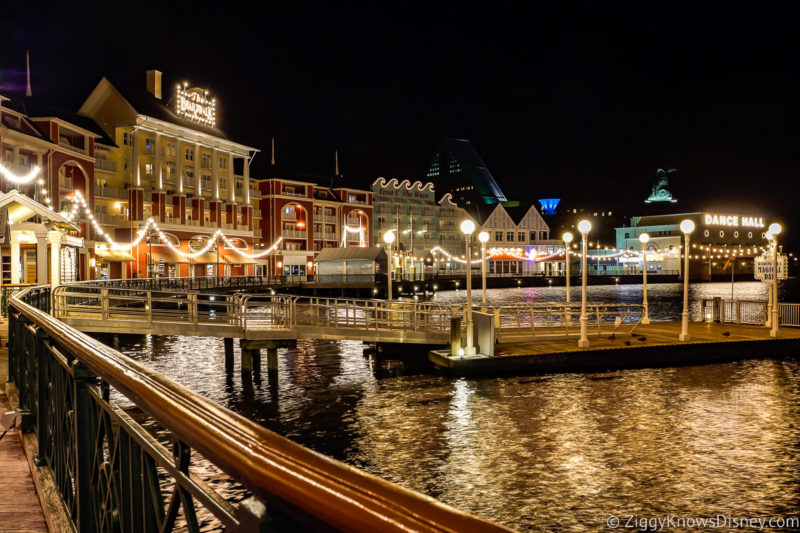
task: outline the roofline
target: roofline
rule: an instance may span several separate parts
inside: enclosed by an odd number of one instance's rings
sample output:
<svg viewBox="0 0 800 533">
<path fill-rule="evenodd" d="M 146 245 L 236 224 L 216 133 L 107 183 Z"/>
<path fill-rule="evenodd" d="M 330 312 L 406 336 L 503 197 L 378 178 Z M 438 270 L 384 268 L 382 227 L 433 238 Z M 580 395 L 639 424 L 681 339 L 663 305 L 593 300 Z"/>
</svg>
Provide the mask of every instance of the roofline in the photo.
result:
<svg viewBox="0 0 800 533">
<path fill-rule="evenodd" d="M 94 138 L 99 138 L 103 136 L 96 133 L 76 125 L 63 119 L 57 117 L 51 116 L 29 116 L 29 120 L 45 120 L 52 121 L 58 124 L 67 126 L 73 129 L 81 130 L 79 132 Z M 90 118 L 89 116 L 84 118 Z"/>
<path fill-rule="evenodd" d="M 248 152 L 261 152 L 261 150 L 256 148 L 245 145 L 228 140 L 222 137 L 218 137 L 211 134 L 200 131 L 184 126 L 152 117 L 148 115 L 142 114 L 137 112 L 135 123 L 142 129 L 147 130 L 145 123 L 149 122 L 175 128 L 192 135 L 196 135 L 203 138 L 212 139 L 216 142 L 230 145 Z M 143 118 L 141 123 L 138 121 Z"/>
</svg>

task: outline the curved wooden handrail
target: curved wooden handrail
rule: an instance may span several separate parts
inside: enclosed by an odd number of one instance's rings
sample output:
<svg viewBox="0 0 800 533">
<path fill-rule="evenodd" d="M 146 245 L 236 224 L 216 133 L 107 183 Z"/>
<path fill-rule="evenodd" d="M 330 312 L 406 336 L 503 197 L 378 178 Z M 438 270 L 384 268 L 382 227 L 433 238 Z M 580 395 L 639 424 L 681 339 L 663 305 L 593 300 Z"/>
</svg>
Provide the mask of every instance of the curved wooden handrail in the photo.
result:
<svg viewBox="0 0 800 533">
<path fill-rule="evenodd" d="M 76 330 L 21 300 L 32 289 L 28 288 L 11 298 L 11 306 L 47 333 L 56 347 L 74 356 L 92 372 L 135 402 L 137 406 L 248 489 L 264 500 L 275 498 L 285 501 L 313 517 L 340 530 L 373 533 L 380 531 L 472 532 L 512 531 L 504 527 L 453 508 L 432 498 L 396 485 L 299 445 L 201 396 Z"/>
</svg>

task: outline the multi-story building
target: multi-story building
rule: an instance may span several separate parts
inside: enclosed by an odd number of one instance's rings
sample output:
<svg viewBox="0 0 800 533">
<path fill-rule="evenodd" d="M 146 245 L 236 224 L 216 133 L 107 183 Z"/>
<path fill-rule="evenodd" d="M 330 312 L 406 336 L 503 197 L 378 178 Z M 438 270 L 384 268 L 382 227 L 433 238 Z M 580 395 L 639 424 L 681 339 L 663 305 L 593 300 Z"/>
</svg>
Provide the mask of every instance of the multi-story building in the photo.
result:
<svg viewBox="0 0 800 533">
<path fill-rule="evenodd" d="M 90 233 L 89 252 L 95 259 L 98 276 L 133 277 L 149 275 L 148 265 L 158 265 L 157 273 L 173 276 L 238 275 L 258 272 L 266 260 L 253 257 L 260 231 L 259 190 L 249 174 L 251 160 L 259 150 L 228 139 L 218 126 L 215 100 L 206 91 L 184 83 L 170 87 L 169 96 L 162 86 L 162 72 L 152 70 L 147 72 L 147 90 L 114 84 L 104 77 L 80 107 L 79 113 L 100 125 L 110 141 L 97 145 L 94 153 L 87 153 L 96 160 L 94 175 L 80 176 L 85 181 L 71 184 L 87 198 L 102 231 L 120 243 L 139 242 L 130 252 L 117 250 L 104 239 L 97 239 Z M 152 217 L 161 233 L 158 237 L 148 222 Z M 145 239 L 136 239 L 143 229 L 150 235 Z"/>
<path fill-rule="evenodd" d="M 260 210 L 263 215 L 263 223 L 260 229 L 261 242 L 274 243 L 280 241 L 278 248 L 268 259 L 270 274 L 299 275 L 313 275 L 313 261 L 319 251 L 327 247 L 369 246 L 373 239 L 372 223 L 373 213 L 372 192 L 342 187 L 331 188 L 308 182 L 281 178 L 268 178 L 260 181 Z"/>
<path fill-rule="evenodd" d="M 464 264 L 459 261 L 465 252 L 464 239 L 459 227 L 461 221 L 468 217 L 464 210 L 452 203 L 450 193 L 445 194 L 437 201 L 433 184 L 405 180 L 400 182 L 396 179 L 377 178 L 371 187 L 374 197 L 375 218 L 373 224 L 376 245 L 383 246 L 383 234 L 390 229 L 396 234 L 396 241 L 393 246 L 395 251 L 395 271 L 399 274 L 412 274 L 422 272 L 426 257 L 431 265 L 432 257 L 441 253 L 441 257 L 436 260 L 436 269 L 442 271 L 464 270 Z"/>
<path fill-rule="evenodd" d="M 88 199 L 92 199 L 96 152 L 102 144 L 113 144 L 93 120 L 44 105 L 30 96 L 13 98 L 0 95 L 0 159 L 4 170 L 0 185 L 3 192 L 16 189 L 29 198 L 56 212 L 71 200 L 71 193 L 76 188 L 85 191 Z M 58 248 L 67 243 L 57 255 L 58 269 L 47 268 L 48 260 L 53 263 L 53 254 L 45 258 L 46 250 L 42 248 L 44 237 L 23 229 L 11 231 L 9 240 L 2 245 L 2 283 L 47 283 L 55 274 L 61 282 L 88 278 L 92 257 L 79 238 L 93 239 L 93 230 L 85 221 L 78 221 L 82 232 L 67 232 L 61 239 L 54 234 L 48 235 L 47 245 Z M 35 178 L 17 179 L 35 174 Z"/>
<path fill-rule="evenodd" d="M 432 181 L 441 193 L 450 193 L 452 201 L 463 207 L 474 206 L 489 206 L 508 200 L 504 194 L 476 150 L 468 140 L 464 139 L 445 138 L 441 142 L 426 173 L 426 179 Z"/>
</svg>

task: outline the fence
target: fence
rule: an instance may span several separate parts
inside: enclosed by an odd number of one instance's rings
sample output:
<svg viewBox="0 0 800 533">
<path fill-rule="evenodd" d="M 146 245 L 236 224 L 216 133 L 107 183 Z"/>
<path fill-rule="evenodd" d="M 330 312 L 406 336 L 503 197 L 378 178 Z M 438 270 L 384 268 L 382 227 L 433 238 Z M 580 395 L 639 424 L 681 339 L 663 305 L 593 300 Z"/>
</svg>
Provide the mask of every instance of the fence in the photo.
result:
<svg viewBox="0 0 800 533">
<path fill-rule="evenodd" d="M 61 498 L 64 510 L 76 531 L 198 531 L 221 527 L 234 531 L 298 530 L 389 531 L 509 531 L 500 526 L 472 516 L 307 449 L 195 393 L 60 322 L 46 312 L 50 300 L 49 287 L 28 288 L 12 298 L 9 319 L 9 377 L 18 391 L 20 407 L 30 412 L 38 447 L 37 459 L 42 469 L 49 469 L 54 480 L 53 495 Z M 228 500 L 194 472 L 199 461 L 206 462 L 252 495 L 238 503 Z M 112 389 L 134 404 L 142 416 L 133 417 L 111 400 Z M 159 439 L 146 428 L 159 427 Z"/>
</svg>

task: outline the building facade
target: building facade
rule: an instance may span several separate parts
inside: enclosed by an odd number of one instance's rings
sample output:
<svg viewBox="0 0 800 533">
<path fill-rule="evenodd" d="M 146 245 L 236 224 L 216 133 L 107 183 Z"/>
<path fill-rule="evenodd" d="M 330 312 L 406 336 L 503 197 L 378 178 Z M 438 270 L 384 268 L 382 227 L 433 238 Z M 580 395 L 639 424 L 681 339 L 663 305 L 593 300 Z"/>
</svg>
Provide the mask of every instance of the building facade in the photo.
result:
<svg viewBox="0 0 800 533">
<path fill-rule="evenodd" d="M 268 178 L 260 181 L 260 211 L 263 215 L 263 223 L 260 229 L 260 241 L 278 244 L 276 250 L 267 260 L 270 275 L 310 275 L 314 273 L 314 258 L 324 248 L 369 246 L 373 239 L 373 207 L 372 192 L 342 187 L 330 188 L 307 182 L 280 178 Z"/>
<path fill-rule="evenodd" d="M 215 101 L 207 92 L 184 83 L 170 88 L 170 96 L 162 86 L 160 71 L 147 71 L 146 90 L 114 84 L 103 77 L 80 108 L 79 113 L 100 125 L 110 142 L 97 145 L 95 175 L 57 190 L 57 194 L 80 192 L 87 200 L 104 238 L 100 239 L 90 231 L 87 245 L 97 270 L 88 276 L 117 278 L 146 276 L 154 274 L 176 276 L 239 275 L 260 272 L 265 261 L 255 257 L 260 233 L 259 189 L 249 174 L 251 160 L 259 150 L 229 139 L 218 127 Z"/>
</svg>

